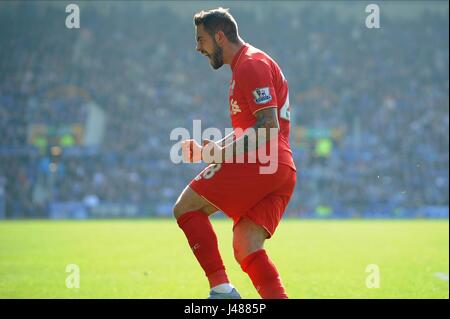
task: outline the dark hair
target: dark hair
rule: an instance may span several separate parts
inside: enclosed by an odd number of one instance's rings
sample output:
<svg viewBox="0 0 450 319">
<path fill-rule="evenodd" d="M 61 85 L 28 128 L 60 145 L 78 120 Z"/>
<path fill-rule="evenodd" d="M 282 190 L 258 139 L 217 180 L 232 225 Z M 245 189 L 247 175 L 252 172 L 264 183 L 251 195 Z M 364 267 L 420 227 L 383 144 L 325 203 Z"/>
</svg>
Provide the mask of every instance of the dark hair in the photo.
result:
<svg viewBox="0 0 450 319">
<path fill-rule="evenodd" d="M 204 27 L 206 32 L 213 37 L 218 31 L 222 31 L 230 42 L 238 43 L 238 27 L 236 22 L 232 15 L 229 13 L 229 9 L 225 9 L 221 7 L 206 11 L 197 12 L 194 16 L 194 22 L 195 26 L 202 24 Z"/>
</svg>

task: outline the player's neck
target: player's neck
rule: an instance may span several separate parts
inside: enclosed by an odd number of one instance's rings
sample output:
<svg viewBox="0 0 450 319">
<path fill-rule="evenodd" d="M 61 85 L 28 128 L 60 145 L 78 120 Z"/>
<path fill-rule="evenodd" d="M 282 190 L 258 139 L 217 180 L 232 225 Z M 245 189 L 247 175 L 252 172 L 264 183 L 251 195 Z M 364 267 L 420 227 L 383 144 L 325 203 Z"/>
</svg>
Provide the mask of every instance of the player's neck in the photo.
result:
<svg viewBox="0 0 450 319">
<path fill-rule="evenodd" d="M 233 59 L 237 53 L 242 47 L 245 43 L 240 37 L 237 44 L 231 42 L 227 49 L 224 49 L 224 64 L 229 64 L 230 66 L 233 60 Z"/>
</svg>

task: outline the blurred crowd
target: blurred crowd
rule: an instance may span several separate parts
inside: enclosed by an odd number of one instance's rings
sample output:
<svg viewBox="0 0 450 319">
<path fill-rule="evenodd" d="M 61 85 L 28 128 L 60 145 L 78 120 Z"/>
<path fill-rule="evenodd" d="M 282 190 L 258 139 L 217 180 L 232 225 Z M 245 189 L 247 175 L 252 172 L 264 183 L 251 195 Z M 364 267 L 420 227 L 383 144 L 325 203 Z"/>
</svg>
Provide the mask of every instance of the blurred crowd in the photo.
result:
<svg viewBox="0 0 450 319">
<path fill-rule="evenodd" d="M 138 206 L 141 215 L 170 215 L 172 206 L 178 195 L 204 165 L 175 165 L 170 160 L 170 151 L 175 142 L 168 137 L 174 128 L 184 127 L 191 131 L 194 118 L 202 121 L 202 128 L 216 127 L 222 130 L 230 125 L 227 97 L 231 74 L 228 66 L 213 72 L 207 59 L 195 51 L 195 36 L 191 14 L 179 15 L 164 6 L 154 5 L 151 10 L 143 10 L 142 6 L 153 6 L 147 3 L 83 10 L 80 29 L 64 28 L 65 13 L 54 7 L 21 2 L 0 13 L 0 165 L 0 174 L 5 180 L 4 204 L 8 217 L 46 217 L 53 202 L 78 202 L 90 209 L 103 203 L 128 203 Z M 448 16 L 426 12 L 413 19 L 383 17 L 381 29 L 367 29 L 363 22 L 340 17 L 337 12 L 310 6 L 298 11 L 275 10 L 261 11 L 232 10 L 244 40 L 263 50 L 275 58 L 289 81 L 292 123 L 291 144 L 298 169 L 298 185 L 287 211 L 288 216 L 333 216 L 400 217 L 419 213 L 422 207 L 448 206 L 449 90 Z M 70 153 L 70 147 L 62 147 L 60 153 L 52 151 L 55 141 L 48 140 L 40 150 L 30 138 L 30 126 L 39 125 L 56 128 L 65 124 L 82 123 L 87 119 L 87 104 L 92 102 L 99 106 L 107 117 L 102 143 L 93 148 L 74 145 L 79 151 Z"/>
</svg>

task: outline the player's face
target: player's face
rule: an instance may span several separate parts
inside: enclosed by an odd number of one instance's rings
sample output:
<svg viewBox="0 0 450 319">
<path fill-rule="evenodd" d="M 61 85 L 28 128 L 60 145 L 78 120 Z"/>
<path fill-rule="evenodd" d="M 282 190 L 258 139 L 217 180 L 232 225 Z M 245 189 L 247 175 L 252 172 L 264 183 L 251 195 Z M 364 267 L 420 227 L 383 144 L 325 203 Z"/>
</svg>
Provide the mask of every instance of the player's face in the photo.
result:
<svg viewBox="0 0 450 319">
<path fill-rule="evenodd" d="M 223 51 L 214 38 L 204 30 L 204 25 L 199 25 L 196 29 L 196 33 L 197 45 L 196 50 L 200 52 L 209 58 L 211 66 L 215 69 L 219 69 L 223 64 Z"/>
</svg>

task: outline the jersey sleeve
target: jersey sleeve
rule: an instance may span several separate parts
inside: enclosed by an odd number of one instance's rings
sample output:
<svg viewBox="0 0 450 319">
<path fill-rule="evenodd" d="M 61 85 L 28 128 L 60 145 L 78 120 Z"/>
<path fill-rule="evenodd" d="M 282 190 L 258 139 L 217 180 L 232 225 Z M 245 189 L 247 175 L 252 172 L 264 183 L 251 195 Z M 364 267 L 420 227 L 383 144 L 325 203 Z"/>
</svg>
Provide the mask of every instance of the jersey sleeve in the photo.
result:
<svg viewBox="0 0 450 319">
<path fill-rule="evenodd" d="M 242 93 L 252 113 L 253 114 L 262 109 L 270 107 L 277 107 L 277 98 L 275 93 L 273 75 L 272 77 L 271 67 L 266 62 L 259 60 L 248 60 L 240 67 L 239 80 Z"/>
</svg>

